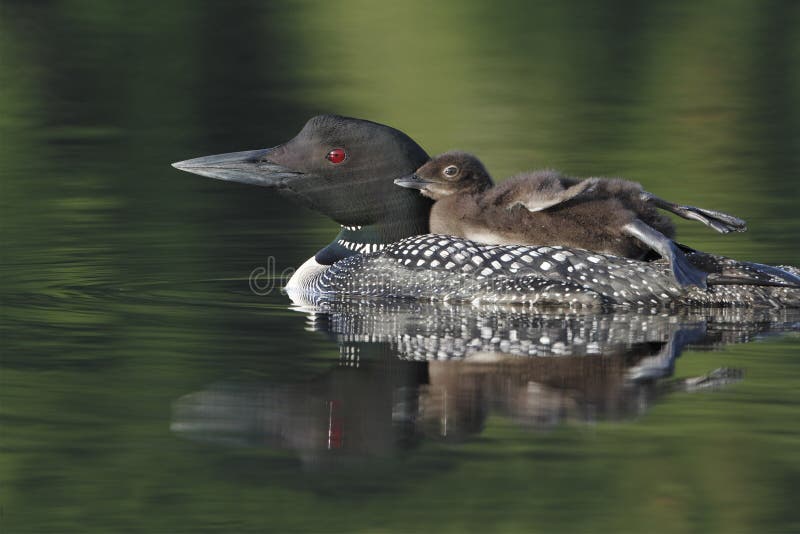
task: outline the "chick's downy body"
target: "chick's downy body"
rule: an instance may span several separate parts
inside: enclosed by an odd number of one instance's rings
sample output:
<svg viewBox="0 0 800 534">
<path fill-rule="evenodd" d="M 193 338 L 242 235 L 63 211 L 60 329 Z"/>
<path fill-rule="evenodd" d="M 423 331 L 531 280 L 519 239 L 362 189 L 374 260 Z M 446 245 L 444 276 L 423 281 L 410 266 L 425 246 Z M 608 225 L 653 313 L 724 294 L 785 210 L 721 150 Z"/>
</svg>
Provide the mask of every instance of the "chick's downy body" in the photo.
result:
<svg viewBox="0 0 800 534">
<path fill-rule="evenodd" d="M 490 244 L 528 244 L 572 246 L 637 259 L 645 258 L 651 251 L 650 247 L 624 232 L 623 227 L 638 219 L 670 238 L 675 237 L 675 228 L 671 220 L 654 206 L 642 199 L 643 188 L 637 183 L 616 179 L 594 180 L 579 196 L 536 211 L 530 211 L 526 206 L 533 199 L 546 199 L 580 184 L 581 180 L 565 176 L 553 171 L 539 171 L 515 176 L 479 193 L 457 193 L 441 197 L 432 207 L 430 224 L 432 232 L 461 236 L 478 242 Z"/>
<path fill-rule="evenodd" d="M 422 194 L 435 200 L 430 217 L 430 232 L 463 237 L 484 244 L 556 245 L 581 248 L 636 259 L 654 259 L 660 256 L 670 261 L 677 280 L 683 285 L 705 286 L 705 275 L 688 263 L 676 243 L 672 241 L 675 235 L 675 225 L 657 209 L 665 209 L 684 217 L 700 221 L 723 233 L 744 230 L 745 222 L 724 213 L 687 206 L 680 206 L 658 198 L 643 190 L 640 184 L 620 179 L 589 178 L 580 180 L 550 170 L 519 174 L 495 186 L 488 172 L 477 158 L 467 153 L 454 151 L 437 156 L 418 169 L 413 175 L 394 181 L 398 185 L 420 189 Z"/>
</svg>

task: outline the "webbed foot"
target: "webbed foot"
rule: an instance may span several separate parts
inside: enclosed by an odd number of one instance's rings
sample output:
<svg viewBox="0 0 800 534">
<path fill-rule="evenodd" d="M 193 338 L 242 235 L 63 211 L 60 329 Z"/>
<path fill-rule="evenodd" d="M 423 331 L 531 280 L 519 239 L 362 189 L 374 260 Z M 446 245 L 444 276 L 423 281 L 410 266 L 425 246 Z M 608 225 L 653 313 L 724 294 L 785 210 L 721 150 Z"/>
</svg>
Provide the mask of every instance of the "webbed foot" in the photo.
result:
<svg viewBox="0 0 800 534">
<path fill-rule="evenodd" d="M 700 270 L 692 265 L 688 260 L 685 254 L 681 251 L 672 242 L 673 252 L 672 257 L 668 257 L 673 275 L 679 284 L 683 287 L 694 285 L 702 289 L 707 288 L 707 281 L 708 273 Z"/>
<path fill-rule="evenodd" d="M 691 206 L 678 205 L 660 198 L 648 192 L 643 192 L 640 197 L 645 201 L 650 202 L 657 207 L 671 212 L 685 219 L 698 221 L 708 226 L 721 233 L 726 234 L 732 232 L 743 232 L 747 230 L 746 221 L 739 218 L 723 212 Z"/>
</svg>

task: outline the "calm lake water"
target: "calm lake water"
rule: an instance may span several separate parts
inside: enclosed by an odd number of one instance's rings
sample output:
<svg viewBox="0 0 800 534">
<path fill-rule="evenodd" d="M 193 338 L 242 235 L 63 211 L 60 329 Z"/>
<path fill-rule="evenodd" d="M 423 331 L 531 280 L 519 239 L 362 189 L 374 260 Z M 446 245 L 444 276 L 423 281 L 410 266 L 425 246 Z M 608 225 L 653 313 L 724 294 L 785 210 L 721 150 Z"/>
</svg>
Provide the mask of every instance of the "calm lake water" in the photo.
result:
<svg viewBox="0 0 800 534">
<path fill-rule="evenodd" d="M 385 122 L 408 133 L 432 154 L 455 148 L 476 152 L 496 177 L 547 166 L 576 175 L 626 176 L 662 197 L 734 213 L 750 222 L 748 233 L 722 236 L 694 223 L 678 221 L 680 240 L 702 250 L 773 264 L 800 264 L 800 6 L 795 2 L 548 3 L 410 2 L 379 6 L 349 0 L 333 3 L 189 2 L 143 5 L 122 1 L 6 2 L 0 8 L 0 347 L 0 528 L 4 532 L 264 532 L 800 532 L 800 316 L 789 312 L 687 312 L 676 315 L 578 315 L 366 302 L 330 302 L 324 310 L 298 309 L 281 291 L 253 294 L 247 277 L 274 259 L 277 272 L 299 265 L 336 235 L 333 223 L 266 191 L 177 172 L 168 163 L 194 156 L 272 146 L 291 138 L 313 114 L 331 112 Z"/>
</svg>

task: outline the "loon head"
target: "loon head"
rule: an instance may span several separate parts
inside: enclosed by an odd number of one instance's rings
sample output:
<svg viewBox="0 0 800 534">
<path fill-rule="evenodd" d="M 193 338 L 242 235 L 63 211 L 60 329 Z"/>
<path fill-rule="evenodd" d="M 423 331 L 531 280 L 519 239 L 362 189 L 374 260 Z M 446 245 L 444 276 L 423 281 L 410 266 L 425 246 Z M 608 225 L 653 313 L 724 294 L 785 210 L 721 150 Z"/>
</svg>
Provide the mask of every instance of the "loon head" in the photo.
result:
<svg viewBox="0 0 800 534">
<path fill-rule="evenodd" d="M 419 189 L 423 195 L 435 200 L 457 193 L 479 193 L 493 186 L 493 182 L 486 168 L 478 158 L 468 153 L 459 151 L 450 151 L 435 157 L 416 170 L 413 174 L 396 179 L 395 184 L 405 188 Z"/>
<path fill-rule="evenodd" d="M 362 235 L 347 235 L 346 243 L 387 243 L 413 235 L 427 233 L 430 201 L 413 192 L 396 187 L 392 181 L 412 172 L 429 159 L 425 151 L 403 132 L 375 122 L 332 115 L 320 115 L 310 119 L 294 138 L 274 148 L 213 155 L 177 162 L 172 165 L 181 170 L 217 179 L 239 182 L 271 188 L 331 218 L 351 233 L 360 230 Z M 337 250 L 334 256 L 350 254 Z"/>
</svg>

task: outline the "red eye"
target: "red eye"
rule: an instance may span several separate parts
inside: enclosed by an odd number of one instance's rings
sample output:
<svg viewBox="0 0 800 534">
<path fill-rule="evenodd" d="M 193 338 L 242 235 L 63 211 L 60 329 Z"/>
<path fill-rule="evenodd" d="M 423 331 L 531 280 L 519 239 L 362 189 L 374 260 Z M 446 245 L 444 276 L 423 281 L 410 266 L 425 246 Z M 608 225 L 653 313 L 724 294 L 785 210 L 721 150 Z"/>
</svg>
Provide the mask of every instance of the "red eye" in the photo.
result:
<svg viewBox="0 0 800 534">
<path fill-rule="evenodd" d="M 346 159 L 347 155 L 346 150 L 339 148 L 337 148 L 332 150 L 326 155 L 326 159 L 332 163 L 337 164 L 342 163 Z"/>
</svg>

